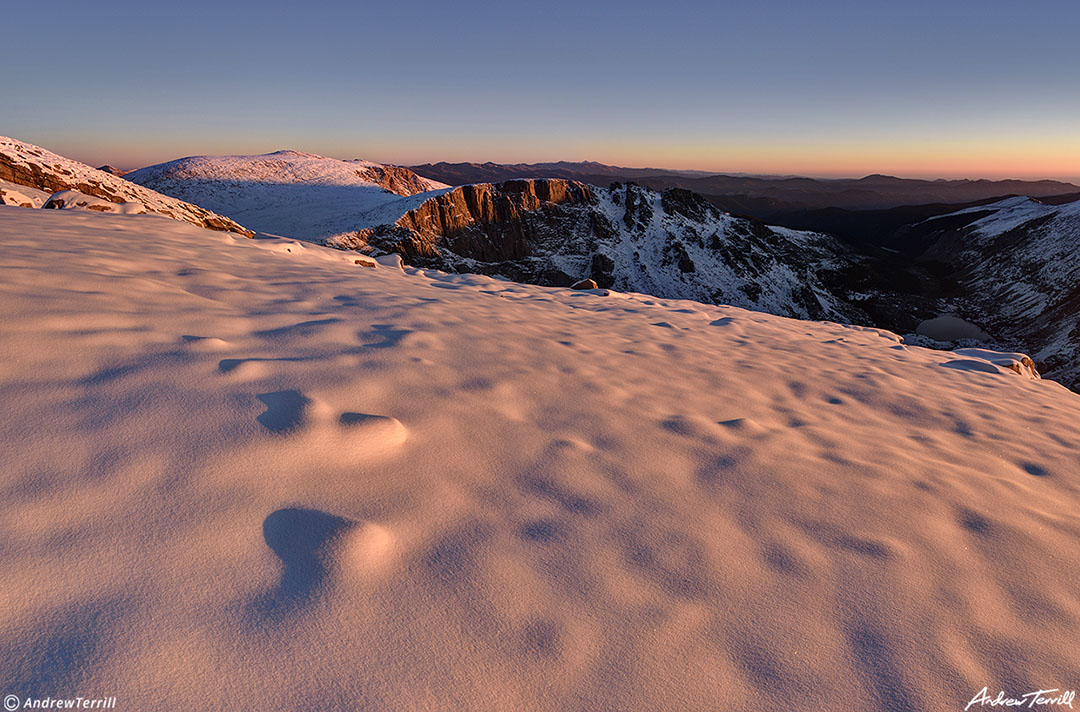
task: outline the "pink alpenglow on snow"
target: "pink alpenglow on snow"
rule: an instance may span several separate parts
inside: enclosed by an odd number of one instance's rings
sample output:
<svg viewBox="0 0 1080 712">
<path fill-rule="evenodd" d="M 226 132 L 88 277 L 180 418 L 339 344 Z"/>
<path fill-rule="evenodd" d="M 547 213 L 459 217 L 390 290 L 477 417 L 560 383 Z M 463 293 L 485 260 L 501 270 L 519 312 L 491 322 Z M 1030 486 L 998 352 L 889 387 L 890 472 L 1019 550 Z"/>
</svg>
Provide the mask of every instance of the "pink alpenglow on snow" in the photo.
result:
<svg viewBox="0 0 1080 712">
<path fill-rule="evenodd" d="M 1024 356 L 971 348 L 953 353 L 910 347 L 888 332 L 612 291 L 557 289 L 421 270 L 303 243 L 209 231 L 160 216 L 0 207 L 0 457 L 0 693 L 23 699 L 116 697 L 117 709 L 688 710 L 961 710 L 981 695 L 1063 697 L 1080 682 L 1080 396 L 1034 373 Z"/>
</svg>

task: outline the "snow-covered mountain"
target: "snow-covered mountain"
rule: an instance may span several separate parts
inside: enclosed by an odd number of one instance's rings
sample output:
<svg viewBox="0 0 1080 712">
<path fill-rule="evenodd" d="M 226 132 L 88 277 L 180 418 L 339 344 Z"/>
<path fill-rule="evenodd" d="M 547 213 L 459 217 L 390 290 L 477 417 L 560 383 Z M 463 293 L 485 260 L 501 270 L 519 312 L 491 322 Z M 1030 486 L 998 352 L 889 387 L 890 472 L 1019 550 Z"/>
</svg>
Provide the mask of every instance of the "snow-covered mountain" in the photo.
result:
<svg viewBox="0 0 1080 712">
<path fill-rule="evenodd" d="M 182 201 L 129 182 L 119 177 L 56 154 L 34 145 L 0 135 L 0 196 L 4 204 L 28 207 L 43 207 L 42 195 L 72 190 L 89 197 L 82 199 L 72 196 L 48 207 L 71 207 L 132 213 L 145 212 L 158 214 L 211 229 L 235 232 L 251 236 L 252 232 L 230 219 L 199 206 Z M 10 186 L 21 186 L 32 191 L 20 190 Z M 102 202 L 123 207 L 110 207 Z"/>
<path fill-rule="evenodd" d="M 221 213 L 263 232 L 301 239 L 323 239 L 339 233 L 357 230 L 367 224 L 359 221 L 357 216 L 404 197 L 446 189 L 446 185 L 422 177 L 404 168 L 361 160 L 342 160 L 294 151 L 279 151 L 271 154 L 248 156 L 204 156 L 190 157 L 144 168 L 125 174 L 124 179 Z"/>
<path fill-rule="evenodd" d="M 280 239 L 251 240 L 174 221 L 103 214 L 0 207 L 0 542 L 0 691 L 19 699 L 115 695 L 118 710 L 834 710 L 839 711 L 962 710 L 979 690 L 1073 689 L 1080 678 L 1080 432 L 1080 398 L 1052 381 L 1033 379 L 1018 355 L 913 348 L 886 331 L 787 319 L 736 308 L 627 292 L 574 291 L 380 264 L 356 254 Z"/>
<path fill-rule="evenodd" d="M 464 186 L 433 196 L 400 215 L 370 213 L 364 217 L 371 227 L 327 240 L 328 245 L 370 252 L 399 252 L 412 264 L 449 271 L 497 275 L 528 283 L 564 286 L 589 277 L 600 286 L 709 303 L 725 303 L 794 317 L 866 322 L 866 317 L 847 297 L 849 274 L 859 260 L 836 240 L 826 235 L 779 228 L 728 215 L 691 192 L 675 188 L 659 193 L 627 182 L 602 188 L 560 179 L 536 179 Z M 397 203 L 385 208 L 408 207 Z"/>
<path fill-rule="evenodd" d="M 1045 374 L 1075 389 L 1080 387 L 1080 201 L 1057 205 L 1046 204 L 1032 198 L 1016 197 L 926 220 L 910 229 L 910 250 L 920 250 L 919 260 L 947 264 L 958 287 L 942 301 L 949 308 L 989 333 L 999 345 L 1026 348 Z"/>
</svg>

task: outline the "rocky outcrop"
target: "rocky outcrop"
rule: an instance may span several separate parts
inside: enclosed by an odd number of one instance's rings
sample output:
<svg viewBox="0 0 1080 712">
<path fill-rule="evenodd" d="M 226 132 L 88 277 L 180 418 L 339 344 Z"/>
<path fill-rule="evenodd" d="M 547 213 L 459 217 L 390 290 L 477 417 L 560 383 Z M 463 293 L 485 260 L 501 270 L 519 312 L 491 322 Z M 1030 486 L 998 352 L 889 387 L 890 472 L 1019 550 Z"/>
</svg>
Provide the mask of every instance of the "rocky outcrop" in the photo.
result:
<svg viewBox="0 0 1080 712">
<path fill-rule="evenodd" d="M 391 221 L 328 239 L 326 245 L 373 254 L 400 253 L 413 266 L 459 272 L 474 272 L 550 286 L 569 286 L 587 279 L 597 286 L 714 303 L 725 303 L 796 317 L 867 323 L 867 317 L 849 298 L 845 276 L 859 261 L 844 246 L 829 236 L 770 227 L 723 213 L 699 196 L 677 188 L 660 194 L 632 183 L 615 183 L 606 189 L 564 179 L 530 179 L 462 186 L 425 200 Z"/>
<path fill-rule="evenodd" d="M 124 176 L 129 171 L 124 171 L 111 165 L 107 164 L 97 168 L 97 170 L 114 175 L 120 177 Z"/>
<path fill-rule="evenodd" d="M 382 225 L 358 231 L 355 235 L 336 239 L 328 244 L 340 247 L 356 247 L 369 244 L 391 252 L 399 252 L 414 261 L 439 261 L 442 249 L 469 259 L 487 262 L 517 260 L 529 257 L 535 244 L 545 241 L 551 224 L 566 214 L 561 207 L 587 205 L 594 200 L 590 187 L 580 183 L 555 179 L 510 180 L 497 185 L 483 184 L 463 186 L 433 197 L 400 217 L 391 225 Z"/>
<path fill-rule="evenodd" d="M 403 196 L 409 196 L 430 191 L 433 187 L 433 182 L 420 176 L 408 169 L 401 167 L 387 164 L 370 166 L 362 171 L 362 176 L 367 179 L 392 193 Z"/>
<path fill-rule="evenodd" d="M 115 176 L 63 157 L 36 146 L 5 137 L 0 137 L 0 180 L 50 193 L 73 191 L 117 204 L 138 203 L 148 212 L 155 213 L 210 229 L 238 233 L 250 237 L 255 234 L 230 219 L 199 207 L 158 193 Z"/>
<path fill-rule="evenodd" d="M 50 197 L 49 193 L 28 186 L 20 185 L 0 179 L 0 205 L 30 208 L 40 208 L 43 204 Z"/>
</svg>

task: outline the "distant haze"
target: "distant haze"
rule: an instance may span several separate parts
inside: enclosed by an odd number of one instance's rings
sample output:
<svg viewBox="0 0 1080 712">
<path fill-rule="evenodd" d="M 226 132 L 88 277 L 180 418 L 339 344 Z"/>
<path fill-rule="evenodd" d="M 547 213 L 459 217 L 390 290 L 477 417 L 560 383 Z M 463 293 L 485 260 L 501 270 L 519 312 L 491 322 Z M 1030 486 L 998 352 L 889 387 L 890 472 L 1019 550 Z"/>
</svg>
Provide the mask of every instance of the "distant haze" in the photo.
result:
<svg viewBox="0 0 1080 712">
<path fill-rule="evenodd" d="M 56 0 L 47 9 L 27 2 L 4 7 L 5 27 L 0 132 L 87 162 L 131 168 L 195 154 L 262 153 L 284 148 L 409 165 L 436 161 L 517 162 L 593 160 L 609 164 L 732 172 L 854 177 L 875 173 L 915 177 L 1080 178 L 1080 48 L 1072 34 L 1080 22 L 1080 4 L 1072 2 L 890 3 L 815 2 L 707 3 L 610 2 L 578 3 L 429 2 L 385 3 L 190 0 L 178 11 L 165 4 L 118 0 L 90 4 Z"/>
</svg>

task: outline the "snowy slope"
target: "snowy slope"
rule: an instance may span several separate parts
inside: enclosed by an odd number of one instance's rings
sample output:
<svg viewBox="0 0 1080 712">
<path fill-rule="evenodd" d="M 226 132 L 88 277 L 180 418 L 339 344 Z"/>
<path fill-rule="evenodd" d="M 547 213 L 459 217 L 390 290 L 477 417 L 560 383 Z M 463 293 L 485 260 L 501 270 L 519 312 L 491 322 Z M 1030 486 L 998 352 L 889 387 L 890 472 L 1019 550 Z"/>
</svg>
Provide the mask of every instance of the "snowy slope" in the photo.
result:
<svg viewBox="0 0 1080 712">
<path fill-rule="evenodd" d="M 405 169 L 361 160 L 341 160 L 295 151 L 279 151 L 271 154 L 252 156 L 203 156 L 184 158 L 125 174 L 125 179 L 222 213 L 263 232 L 303 239 L 319 239 L 364 227 L 369 223 L 357 219 L 359 215 L 406 196 L 446 189 L 445 185 L 419 176 Z"/>
<path fill-rule="evenodd" d="M 1080 201 L 1061 205 L 1048 205 L 1029 198 L 1018 197 L 925 221 L 919 226 L 926 230 L 940 223 L 949 225 L 922 257 L 952 264 L 964 291 L 950 305 L 963 315 L 977 316 L 979 324 L 1003 345 L 1027 348 L 1048 374 L 1074 388 L 1080 388 Z"/>
<path fill-rule="evenodd" d="M 235 222 L 196 205 L 190 204 L 131 183 L 119 177 L 53 153 L 35 145 L 0 136 L 0 184 L 11 183 L 49 194 L 70 190 L 113 203 L 133 203 L 148 211 L 211 229 L 235 232 L 251 236 L 251 232 Z M 31 207 L 42 207 L 34 200 L 19 203 L 31 202 Z M 126 212 L 137 212 L 134 208 L 128 207 Z M 12 202 L 4 198 L 4 205 Z"/>
<path fill-rule="evenodd" d="M 284 240 L 246 240 L 154 217 L 0 208 L 0 399 L 0 631 L 0 691 L 23 698 L 113 695 L 118 709 L 737 710 L 961 710 L 981 690 L 1072 689 L 1080 677 L 1080 464 L 1080 398 L 1052 381 L 1027 379 L 1009 367 L 1014 357 L 908 348 L 888 333 L 630 293 L 592 293 L 515 284 L 486 277 L 357 265 L 360 255 Z"/>
</svg>

